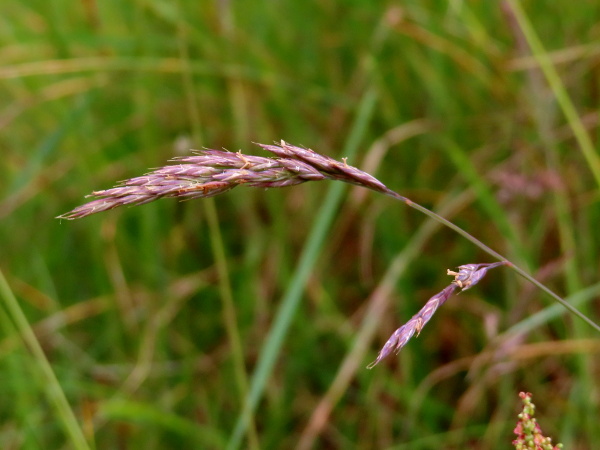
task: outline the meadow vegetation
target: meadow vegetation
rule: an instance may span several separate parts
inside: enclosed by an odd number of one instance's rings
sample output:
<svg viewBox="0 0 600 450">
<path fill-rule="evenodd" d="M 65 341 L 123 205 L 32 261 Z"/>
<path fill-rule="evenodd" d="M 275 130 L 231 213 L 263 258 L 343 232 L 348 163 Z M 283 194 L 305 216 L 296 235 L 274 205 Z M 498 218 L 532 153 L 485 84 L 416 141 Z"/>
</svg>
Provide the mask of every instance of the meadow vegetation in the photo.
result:
<svg viewBox="0 0 600 450">
<path fill-rule="evenodd" d="M 598 152 L 600 87 L 600 3 L 555 1 L 463 2 L 459 1 L 351 2 L 242 2 L 9 0 L 3 2 L 0 18 L 0 311 L 0 447 L 5 448 L 320 448 L 349 449 L 508 448 L 514 437 L 519 392 L 532 392 L 544 431 L 567 448 L 587 448 L 600 441 L 599 332 L 506 266 L 492 270 L 478 285 L 447 300 L 419 336 L 371 370 L 366 369 L 388 337 L 449 283 L 446 271 L 464 264 L 497 262 L 465 237 L 391 198 L 345 183 L 310 183 L 279 189 L 236 189 L 218 197 L 185 201 L 165 199 L 132 208 L 120 208 L 74 221 L 53 219 L 86 201 L 83 196 L 205 147 L 269 156 L 252 142 L 285 141 L 304 146 L 370 173 L 389 188 L 448 219 L 500 253 L 599 324 L 600 266 L 600 157 Z"/>
</svg>

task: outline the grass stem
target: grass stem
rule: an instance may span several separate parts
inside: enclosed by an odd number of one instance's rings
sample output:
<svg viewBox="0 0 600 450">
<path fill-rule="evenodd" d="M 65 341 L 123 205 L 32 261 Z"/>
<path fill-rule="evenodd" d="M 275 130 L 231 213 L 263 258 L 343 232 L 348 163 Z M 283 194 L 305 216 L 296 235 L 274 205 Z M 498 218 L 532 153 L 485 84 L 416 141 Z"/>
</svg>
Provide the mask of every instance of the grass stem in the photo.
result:
<svg viewBox="0 0 600 450">
<path fill-rule="evenodd" d="M 43 389 L 50 403 L 54 408 L 60 421 L 74 448 L 78 450 L 88 450 L 90 447 L 84 436 L 82 429 L 48 360 L 36 336 L 1 270 L 0 271 L 0 295 L 17 328 L 26 347 L 30 352 L 41 376 Z"/>
</svg>

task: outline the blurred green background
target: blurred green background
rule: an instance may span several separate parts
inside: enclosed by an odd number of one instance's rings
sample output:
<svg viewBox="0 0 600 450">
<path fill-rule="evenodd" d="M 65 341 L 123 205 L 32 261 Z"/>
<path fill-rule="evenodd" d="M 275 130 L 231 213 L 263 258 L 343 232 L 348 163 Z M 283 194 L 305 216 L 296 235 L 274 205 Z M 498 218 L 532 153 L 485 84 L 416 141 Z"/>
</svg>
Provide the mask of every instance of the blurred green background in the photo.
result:
<svg viewBox="0 0 600 450">
<path fill-rule="evenodd" d="M 0 9 L 0 301 L 0 446 L 5 449 L 68 448 L 303 448 L 356 449 L 509 448 L 523 390 L 532 392 L 543 430 L 572 449 L 585 449 L 600 441 L 599 334 L 507 268 L 495 269 L 475 288 L 452 298 L 398 356 L 391 356 L 373 370 L 365 370 L 389 335 L 450 281 L 444 272 L 461 264 L 493 261 L 468 241 L 400 203 L 368 191 L 322 181 L 280 190 L 240 188 L 215 199 L 184 202 L 165 200 L 134 208 L 123 208 L 72 222 L 53 219 L 83 202 L 85 195 L 204 146 L 264 155 L 252 142 L 270 143 L 280 139 L 341 159 L 372 173 L 391 188 L 445 216 L 503 254 L 599 322 L 600 223 L 599 190 L 600 3 L 592 1 L 304 1 L 4 0 Z"/>
</svg>

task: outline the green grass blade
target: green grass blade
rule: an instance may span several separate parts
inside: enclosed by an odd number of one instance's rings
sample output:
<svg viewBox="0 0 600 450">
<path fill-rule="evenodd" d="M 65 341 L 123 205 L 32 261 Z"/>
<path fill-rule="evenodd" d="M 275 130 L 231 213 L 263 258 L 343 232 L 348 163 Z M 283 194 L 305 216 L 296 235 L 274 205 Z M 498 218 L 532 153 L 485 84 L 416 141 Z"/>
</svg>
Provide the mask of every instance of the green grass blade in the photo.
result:
<svg viewBox="0 0 600 450">
<path fill-rule="evenodd" d="M 70 438 L 73 448 L 80 450 L 85 450 L 90 448 L 85 438 L 82 430 L 55 374 L 28 321 L 1 270 L 0 271 L 0 297 L 11 316 L 26 346 L 31 354 L 43 381 L 43 388 L 49 402 L 53 406 L 66 433 Z"/>
<path fill-rule="evenodd" d="M 537 61 L 560 107 L 570 126 L 598 186 L 600 187 L 600 158 L 594 145 L 579 116 L 578 112 L 545 49 L 540 39 L 537 35 L 530 21 L 519 0 L 507 0 L 531 49 L 534 57 Z"/>
</svg>

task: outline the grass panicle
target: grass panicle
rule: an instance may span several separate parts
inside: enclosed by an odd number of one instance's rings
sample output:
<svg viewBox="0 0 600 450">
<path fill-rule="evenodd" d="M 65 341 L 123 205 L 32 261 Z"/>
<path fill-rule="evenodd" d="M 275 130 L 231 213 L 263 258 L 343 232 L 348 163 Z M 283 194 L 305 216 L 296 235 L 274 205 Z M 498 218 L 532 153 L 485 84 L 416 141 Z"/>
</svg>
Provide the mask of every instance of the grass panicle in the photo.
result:
<svg viewBox="0 0 600 450">
<path fill-rule="evenodd" d="M 405 324 L 396 330 L 388 340 L 380 351 L 375 361 L 374 361 L 366 367 L 370 369 L 376 366 L 379 362 L 389 355 L 392 351 L 399 352 L 415 334 L 418 336 L 423 328 L 432 317 L 438 308 L 447 301 L 454 292 L 459 288 L 463 291 L 469 289 L 480 281 L 486 274 L 488 270 L 506 264 L 503 260 L 502 262 L 487 264 L 468 264 L 459 266 L 459 272 L 448 270 L 447 274 L 455 277 L 451 284 L 435 295 L 428 300 L 423 308 Z"/>
<path fill-rule="evenodd" d="M 341 162 L 311 150 L 291 145 L 282 140 L 278 145 L 257 144 L 276 157 L 261 157 L 219 150 L 205 149 L 194 155 L 174 159 L 175 164 L 161 167 L 143 176 L 127 179 L 114 188 L 92 192 L 94 199 L 56 218 L 73 220 L 126 205 L 141 205 L 162 198 L 174 198 L 187 199 L 212 197 L 228 191 L 239 185 L 267 188 L 292 186 L 309 181 L 336 180 L 364 187 L 392 197 L 429 216 L 459 233 L 491 255 L 502 261 L 489 264 L 470 264 L 459 266 L 459 272 L 447 271 L 456 278 L 450 285 L 428 301 L 422 310 L 392 335 L 369 368 L 373 367 L 393 350 L 399 351 L 416 332 L 417 335 L 439 306 L 444 303 L 457 288 L 468 289 L 480 281 L 490 268 L 506 265 L 549 294 L 572 312 L 600 331 L 600 327 L 578 310 L 527 273 L 453 223 L 390 189 L 371 175 L 347 164 L 345 157 Z"/>
<path fill-rule="evenodd" d="M 392 351 L 399 352 L 415 334 L 418 336 L 420 332 L 440 306 L 447 301 L 452 294 L 458 289 L 458 285 L 453 283 L 448 286 L 428 300 L 423 308 L 405 324 L 394 332 L 380 351 L 376 359 L 366 367 L 372 369 L 382 360 L 389 355 Z"/>
<path fill-rule="evenodd" d="M 388 188 L 372 176 L 358 169 L 308 149 L 300 148 L 281 141 L 279 145 L 259 145 L 277 156 L 273 158 L 263 157 L 210 149 L 201 150 L 197 155 L 182 157 L 172 160 L 178 164 L 161 167 L 143 176 L 129 179 L 110 189 L 95 191 L 91 194 L 96 199 L 57 217 L 63 219 L 77 219 L 126 205 L 140 205 L 164 198 L 173 198 L 188 199 L 212 197 L 228 191 L 239 185 L 267 188 L 273 188 L 297 185 L 309 181 L 328 180 L 338 180 L 372 189 L 385 194 L 391 192 Z"/>
</svg>

